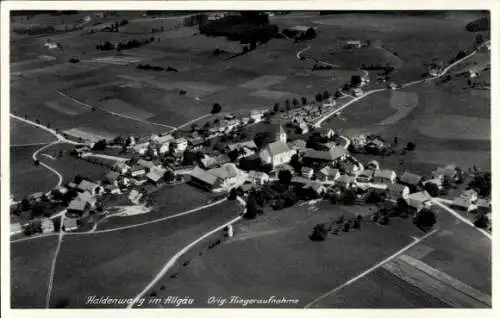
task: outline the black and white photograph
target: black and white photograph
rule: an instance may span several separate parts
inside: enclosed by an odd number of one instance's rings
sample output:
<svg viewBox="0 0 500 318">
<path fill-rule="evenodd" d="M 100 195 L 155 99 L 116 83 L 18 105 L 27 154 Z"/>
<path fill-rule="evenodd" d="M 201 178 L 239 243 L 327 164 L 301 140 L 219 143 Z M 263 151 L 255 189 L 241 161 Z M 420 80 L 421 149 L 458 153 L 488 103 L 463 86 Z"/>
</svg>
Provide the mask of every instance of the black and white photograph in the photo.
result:
<svg viewBox="0 0 500 318">
<path fill-rule="evenodd" d="M 5 265 L 11 268 L 1 274 L 10 276 L 8 304 L 1 304 L 12 309 L 213 309 L 435 309 L 439 308 L 492 309 L 492 144 L 491 69 L 492 13 L 488 8 L 473 9 L 345 10 L 332 4 L 316 10 L 266 10 L 265 6 L 240 10 L 217 10 L 134 8 L 122 10 L 103 8 L 66 10 L 11 9 L 1 28 L 8 27 L 8 63 L 3 71 L 9 91 L 2 126 L 7 122 L 2 151 L 2 194 L 4 232 Z"/>
</svg>

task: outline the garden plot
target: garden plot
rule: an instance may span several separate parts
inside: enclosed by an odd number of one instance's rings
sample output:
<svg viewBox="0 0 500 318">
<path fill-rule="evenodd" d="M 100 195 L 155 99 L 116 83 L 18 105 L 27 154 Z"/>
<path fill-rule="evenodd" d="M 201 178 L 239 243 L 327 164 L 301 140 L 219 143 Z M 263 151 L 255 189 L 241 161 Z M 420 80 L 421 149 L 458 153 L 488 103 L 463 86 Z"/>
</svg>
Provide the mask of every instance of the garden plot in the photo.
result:
<svg viewBox="0 0 500 318">
<path fill-rule="evenodd" d="M 119 65 L 126 65 L 140 62 L 144 60 L 144 58 L 131 56 L 108 56 L 106 57 L 102 57 L 94 58 L 90 60 L 81 62 L 89 62 L 93 63 L 94 62 L 106 64 Z"/>
<path fill-rule="evenodd" d="M 126 116 L 143 120 L 154 116 L 154 114 L 137 108 L 119 99 L 110 99 L 100 102 L 100 107 L 105 110 L 112 113 L 118 113 Z"/>
<path fill-rule="evenodd" d="M 287 76 L 285 76 L 264 75 L 240 85 L 240 87 L 259 90 L 260 89 L 264 89 L 270 86 L 275 85 L 285 80 Z"/>
</svg>

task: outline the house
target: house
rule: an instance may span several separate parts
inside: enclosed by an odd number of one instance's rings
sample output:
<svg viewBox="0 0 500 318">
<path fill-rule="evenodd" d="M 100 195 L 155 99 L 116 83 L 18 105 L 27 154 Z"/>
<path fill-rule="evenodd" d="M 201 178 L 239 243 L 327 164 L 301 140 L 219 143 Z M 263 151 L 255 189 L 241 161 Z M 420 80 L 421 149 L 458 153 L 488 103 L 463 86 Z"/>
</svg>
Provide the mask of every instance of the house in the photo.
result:
<svg viewBox="0 0 500 318">
<path fill-rule="evenodd" d="M 325 193 L 326 193 L 327 190 L 325 186 L 320 182 L 312 182 L 312 183 L 304 185 L 304 186 L 305 189 L 309 188 L 313 190 L 317 195 L 321 195 Z"/>
<path fill-rule="evenodd" d="M 156 166 L 152 161 L 141 159 L 140 158 L 137 162 L 137 165 L 144 168 L 146 172 L 150 171 L 151 169 L 156 167 Z"/>
<path fill-rule="evenodd" d="M 432 197 L 425 191 L 421 191 L 423 192 L 418 192 L 411 194 L 407 195 L 406 201 L 410 207 L 411 207 L 417 210 L 417 212 L 421 210 L 422 208 L 426 207 L 430 207 L 432 204 Z"/>
<path fill-rule="evenodd" d="M 302 167 L 301 171 L 301 175 L 306 178 L 311 179 L 314 174 L 314 170 L 312 168 L 308 167 Z"/>
<path fill-rule="evenodd" d="M 347 151 L 342 147 L 335 147 L 337 148 L 332 148 L 327 151 L 320 151 L 311 149 L 307 151 L 304 155 L 304 162 L 327 162 L 329 163 L 337 161 L 345 160 L 347 157 Z"/>
<path fill-rule="evenodd" d="M 345 43 L 345 48 L 350 49 L 357 49 L 361 48 L 361 44 L 362 45 L 360 40 L 347 40 Z"/>
<path fill-rule="evenodd" d="M 199 150 L 203 149 L 204 139 L 200 137 L 195 138 L 189 139 L 188 144 L 192 150 Z"/>
<path fill-rule="evenodd" d="M 475 203 L 479 198 L 478 194 L 475 190 L 471 189 L 469 189 L 464 191 L 458 196 L 470 203 Z"/>
<path fill-rule="evenodd" d="M 482 212 L 486 213 L 490 213 L 491 211 L 491 202 L 487 200 L 483 199 L 478 199 L 475 204 L 476 208 Z"/>
<path fill-rule="evenodd" d="M 301 134 L 307 134 L 309 131 L 309 126 L 303 121 L 299 124 L 298 128 Z"/>
<path fill-rule="evenodd" d="M 68 188 L 71 189 L 76 189 L 78 185 L 77 184 L 73 182 L 69 182 L 67 185 Z"/>
<path fill-rule="evenodd" d="M 397 84 L 393 82 L 391 82 L 388 84 L 388 88 L 392 90 L 395 90 L 399 88 Z"/>
<path fill-rule="evenodd" d="M 143 166 L 135 165 L 130 169 L 130 174 L 132 177 L 136 177 L 145 175 L 146 174 L 146 170 Z"/>
<path fill-rule="evenodd" d="M 43 192 L 37 192 L 32 194 L 28 197 L 32 200 L 36 202 L 42 201 L 41 200 L 44 194 Z"/>
<path fill-rule="evenodd" d="M 349 175 L 356 176 L 358 172 L 360 169 L 360 167 L 357 162 L 356 162 L 350 158 L 347 158 L 347 160 L 341 161 L 338 163 L 338 167 L 341 172 Z"/>
<path fill-rule="evenodd" d="M 387 199 L 391 201 L 395 201 L 400 198 L 406 199 L 410 193 L 410 191 L 409 187 L 401 184 L 396 183 L 392 184 L 392 183 L 387 185 Z"/>
<path fill-rule="evenodd" d="M 108 193 L 113 194 L 120 194 L 121 192 L 120 188 L 117 185 L 113 184 L 109 184 L 104 186 L 104 190 Z"/>
<path fill-rule="evenodd" d="M 289 37 L 296 38 L 302 38 L 306 37 L 308 38 L 312 38 L 315 36 L 316 28 L 311 26 L 307 26 L 299 25 L 297 26 L 293 26 L 283 30 L 283 34 L 284 34 Z"/>
<path fill-rule="evenodd" d="M 91 195 L 88 191 L 84 191 L 86 192 L 80 192 L 75 199 L 87 202 L 89 203 L 91 208 L 94 208 L 97 201 L 95 197 Z"/>
<path fill-rule="evenodd" d="M 326 166 L 317 172 L 317 179 L 324 182 L 335 182 L 340 176 L 339 170 L 333 168 L 329 166 Z"/>
<path fill-rule="evenodd" d="M 118 162 L 114 164 L 112 168 L 114 170 L 121 174 L 125 174 L 130 170 L 130 166 L 123 162 Z"/>
<path fill-rule="evenodd" d="M 439 76 L 440 72 L 440 70 L 436 68 L 432 68 L 429 72 L 429 75 L 433 77 L 435 77 Z"/>
<path fill-rule="evenodd" d="M 266 173 L 258 171 L 250 171 L 248 174 L 248 180 L 257 185 L 263 185 L 268 182 L 269 182 L 270 178 Z"/>
<path fill-rule="evenodd" d="M 235 164 L 231 163 L 227 163 L 220 167 L 208 170 L 208 174 L 209 173 L 217 178 L 218 182 L 217 186 L 213 192 L 228 191 L 232 188 L 237 187 L 242 185 L 248 177 L 246 173 L 238 169 Z"/>
<path fill-rule="evenodd" d="M 143 155 L 147 152 L 148 148 L 148 144 L 146 143 L 143 143 L 135 145 L 132 148 L 135 152 L 141 155 Z"/>
<path fill-rule="evenodd" d="M 68 231 L 73 231 L 77 229 L 78 229 L 78 222 L 77 218 L 65 217 L 63 223 L 63 230 L 67 232 Z"/>
<path fill-rule="evenodd" d="M 345 189 L 349 189 L 356 185 L 355 177 L 346 175 L 342 175 L 335 180 L 335 184 Z"/>
<path fill-rule="evenodd" d="M 235 115 L 230 113 L 231 114 L 227 114 L 223 117 L 227 120 L 230 120 L 235 119 Z"/>
<path fill-rule="evenodd" d="M 190 178 L 189 182 L 194 185 L 202 188 L 209 191 L 213 191 L 213 189 L 217 186 L 218 182 L 218 178 L 207 171 L 202 169 L 198 167 L 195 167 L 190 173 Z"/>
<path fill-rule="evenodd" d="M 171 148 L 174 153 L 182 153 L 187 149 L 188 143 L 186 139 L 181 137 L 181 138 L 176 139 L 171 142 Z"/>
<path fill-rule="evenodd" d="M 443 189 L 443 179 L 441 178 L 435 177 L 437 178 L 430 179 L 423 182 L 422 183 L 423 187 L 424 186 L 429 183 L 435 184 L 438 188 L 439 190 Z"/>
<path fill-rule="evenodd" d="M 297 140 L 292 141 L 287 144 L 294 154 L 298 154 L 303 152 L 306 151 L 306 141 L 305 141 L 301 139 L 297 139 Z"/>
<path fill-rule="evenodd" d="M 412 192 L 416 191 L 422 180 L 422 176 L 408 172 L 404 172 L 399 178 L 399 183 L 400 183 L 409 187 Z"/>
<path fill-rule="evenodd" d="M 356 177 L 357 182 L 366 183 L 371 182 L 374 174 L 374 172 L 373 170 L 365 169 Z"/>
<path fill-rule="evenodd" d="M 335 137 L 335 132 L 332 128 L 328 128 L 326 127 L 324 128 L 316 128 L 314 132 L 320 136 L 320 137 L 329 139 L 329 140 Z"/>
<path fill-rule="evenodd" d="M 167 135 L 163 136 L 160 136 L 156 141 L 158 145 L 157 151 L 158 149 L 159 154 L 163 154 L 168 152 L 170 148 L 170 145 L 171 143 L 174 139 L 172 135 Z"/>
<path fill-rule="evenodd" d="M 163 177 L 164 173 L 165 172 L 160 169 L 152 169 L 146 176 L 147 179 L 151 182 L 155 184 L 157 184 Z"/>
<path fill-rule="evenodd" d="M 459 194 L 458 196 L 453 199 L 452 205 L 461 209 L 468 210 L 472 210 L 477 208 L 476 202 L 478 201 L 479 197 L 478 198 L 478 194 L 475 190 L 471 189 L 468 189 Z"/>
<path fill-rule="evenodd" d="M 363 94 L 363 92 L 361 88 L 354 88 L 352 91 L 352 95 L 356 97 L 362 96 Z"/>
<path fill-rule="evenodd" d="M 226 146 L 227 151 L 229 152 L 237 149 L 239 150 L 243 150 L 245 154 L 244 157 L 246 157 L 254 154 L 256 151 L 258 147 L 257 146 L 253 140 L 242 142 L 231 144 Z"/>
<path fill-rule="evenodd" d="M 129 194 L 128 199 L 134 204 L 139 204 L 139 201 L 142 197 L 144 195 L 135 189 L 133 189 Z"/>
<path fill-rule="evenodd" d="M 49 233 L 54 232 L 55 228 L 54 227 L 54 222 L 49 218 L 42 218 L 41 221 L 41 227 L 42 233 Z"/>
<path fill-rule="evenodd" d="M 44 46 L 49 49 L 56 49 L 60 46 L 56 43 L 46 42 L 45 44 L 44 42 Z"/>
<path fill-rule="evenodd" d="M 264 116 L 264 113 L 261 111 L 251 111 L 250 116 L 251 119 L 256 123 L 258 123 L 262 121 Z"/>
<path fill-rule="evenodd" d="M 96 195 L 102 192 L 102 188 L 101 186 L 97 184 L 86 180 L 83 180 L 79 183 L 76 189 L 82 192 L 88 191 L 91 195 Z"/>
<path fill-rule="evenodd" d="M 67 208 L 67 214 L 76 215 L 79 217 L 85 217 L 89 214 L 91 207 L 90 203 L 84 200 L 82 200 L 77 198 L 73 200 L 72 200 Z"/>
<path fill-rule="evenodd" d="M 293 151 L 287 146 L 286 141 L 286 133 L 283 141 L 282 139 L 275 142 L 269 144 L 261 151 L 259 155 L 263 163 L 270 164 L 274 167 L 273 168 L 279 165 L 287 163 L 290 161 L 293 154 Z"/>
<path fill-rule="evenodd" d="M 373 176 L 373 182 L 378 183 L 385 183 L 383 184 L 395 183 L 397 176 L 395 171 L 393 170 L 384 169 L 382 170 L 376 170 Z"/>
<path fill-rule="evenodd" d="M 435 178 L 440 178 L 443 182 L 445 178 L 451 181 L 456 181 L 458 178 L 457 166 L 452 164 L 444 167 L 440 167 L 433 171 L 432 173 Z"/>
<path fill-rule="evenodd" d="M 106 180 L 110 182 L 112 184 L 114 184 L 120 176 L 120 173 L 119 173 L 115 171 L 109 171 L 106 175 Z"/>
</svg>

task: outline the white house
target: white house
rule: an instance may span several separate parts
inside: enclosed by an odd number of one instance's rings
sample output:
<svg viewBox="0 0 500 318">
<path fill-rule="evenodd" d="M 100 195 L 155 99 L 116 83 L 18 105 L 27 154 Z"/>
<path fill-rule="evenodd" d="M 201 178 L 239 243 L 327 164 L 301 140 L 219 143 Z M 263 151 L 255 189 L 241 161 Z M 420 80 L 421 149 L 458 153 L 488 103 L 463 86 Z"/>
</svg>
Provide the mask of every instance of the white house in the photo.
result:
<svg viewBox="0 0 500 318">
<path fill-rule="evenodd" d="M 306 178 L 311 179 L 314 174 L 314 170 L 312 168 L 308 167 L 303 167 L 301 170 L 301 175 Z"/>
<path fill-rule="evenodd" d="M 355 88 L 352 90 L 352 94 L 356 97 L 360 97 L 359 96 L 363 95 L 363 92 L 361 88 Z"/>
<path fill-rule="evenodd" d="M 292 156 L 294 152 L 290 149 L 286 143 L 281 140 L 274 142 L 269 144 L 261 151 L 259 156 L 263 162 L 267 164 L 271 164 L 273 167 L 290 162 Z"/>
<path fill-rule="evenodd" d="M 248 175 L 244 172 L 237 168 L 235 164 L 231 163 L 228 163 L 220 167 L 208 170 L 208 173 L 217 178 L 218 181 L 217 186 L 213 191 L 215 192 L 228 191 L 233 188 L 241 186 L 248 178 Z"/>
<path fill-rule="evenodd" d="M 130 166 L 129 166 L 123 162 L 118 162 L 113 165 L 113 169 L 121 174 L 125 174 L 130 170 Z"/>
<path fill-rule="evenodd" d="M 48 218 L 42 218 L 41 221 L 41 225 L 42 233 L 49 233 L 54 232 L 55 228 L 54 229 L 54 224 L 52 220 Z"/>
<path fill-rule="evenodd" d="M 388 199 L 394 201 L 400 198 L 407 199 L 410 193 L 410 191 L 409 187 L 398 183 L 393 184 L 392 183 L 387 185 L 387 191 Z"/>
<path fill-rule="evenodd" d="M 318 179 L 324 182 L 334 182 L 340 177 L 340 173 L 338 169 L 335 169 L 328 166 L 326 166 L 322 168 L 322 169 L 318 171 L 317 176 Z"/>
<path fill-rule="evenodd" d="M 382 170 L 376 170 L 373 176 L 373 182 L 376 183 L 382 183 L 387 184 L 391 183 L 391 184 L 395 183 L 397 176 L 396 172 L 393 170 L 384 169 Z"/>
<path fill-rule="evenodd" d="M 269 175 L 263 172 L 257 171 L 250 171 L 248 174 L 248 180 L 257 185 L 262 185 L 268 182 L 270 179 Z"/>
<path fill-rule="evenodd" d="M 406 199 L 406 201 L 410 207 L 412 207 L 419 211 L 425 207 L 430 207 L 432 204 L 432 197 L 425 191 L 421 191 L 423 192 L 412 193 L 414 194 L 409 194 Z"/>
<path fill-rule="evenodd" d="M 94 195 L 102 193 L 103 188 L 99 185 L 95 183 L 86 180 L 82 180 L 78 186 L 77 189 L 84 192 L 87 191 L 92 195 Z"/>
<path fill-rule="evenodd" d="M 171 142 L 173 152 L 178 153 L 183 153 L 186 149 L 188 145 L 188 143 L 186 139 L 181 137 L 181 138 L 176 139 Z"/>
</svg>

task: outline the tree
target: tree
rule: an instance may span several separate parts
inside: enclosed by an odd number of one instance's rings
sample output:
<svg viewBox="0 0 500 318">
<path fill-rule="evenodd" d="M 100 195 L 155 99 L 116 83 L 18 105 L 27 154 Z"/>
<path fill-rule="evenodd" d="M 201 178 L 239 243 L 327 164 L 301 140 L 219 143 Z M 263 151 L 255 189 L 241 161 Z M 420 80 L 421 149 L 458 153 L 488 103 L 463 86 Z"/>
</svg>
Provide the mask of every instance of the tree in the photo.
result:
<svg viewBox="0 0 500 318">
<path fill-rule="evenodd" d="M 102 140 L 97 141 L 94 145 L 92 149 L 95 150 L 105 150 L 107 147 L 107 141 L 104 139 L 100 139 Z"/>
<path fill-rule="evenodd" d="M 476 191 L 481 196 L 489 196 L 491 193 L 491 173 L 484 173 L 476 170 L 478 169 L 476 167 L 474 178 L 469 183 L 469 187 L 470 187 Z"/>
<path fill-rule="evenodd" d="M 361 85 L 362 81 L 362 79 L 360 75 L 353 75 L 351 78 L 351 86 L 356 87 L 360 85 Z"/>
<path fill-rule="evenodd" d="M 243 46 L 242 51 L 243 55 L 244 54 L 248 53 L 249 49 L 248 46 Z"/>
<path fill-rule="evenodd" d="M 289 99 L 286 99 L 285 102 L 285 107 L 288 112 L 291 108 L 291 104 Z"/>
<path fill-rule="evenodd" d="M 323 100 L 327 100 L 330 96 L 330 92 L 329 94 L 328 90 L 325 90 L 323 93 L 322 98 L 323 96 Z"/>
<path fill-rule="evenodd" d="M 279 103 L 275 103 L 273 107 L 273 111 L 276 113 L 278 113 L 280 109 L 280 107 Z"/>
<path fill-rule="evenodd" d="M 349 232 L 350 228 L 351 228 L 351 224 L 349 222 L 345 222 L 342 226 L 342 230 L 345 232 Z"/>
<path fill-rule="evenodd" d="M 39 166 L 40 164 L 39 160 L 35 160 L 34 163 L 35 166 Z"/>
<path fill-rule="evenodd" d="M 302 168 L 302 164 L 300 162 L 298 154 L 293 154 L 290 161 L 290 164 L 294 169 L 296 173 L 300 173 Z"/>
<path fill-rule="evenodd" d="M 203 127 L 205 130 L 208 130 L 211 126 L 210 122 L 206 122 Z"/>
<path fill-rule="evenodd" d="M 237 194 L 237 192 L 235 188 L 232 188 L 229 193 L 228 200 L 236 200 Z"/>
<path fill-rule="evenodd" d="M 260 208 L 257 203 L 254 192 L 249 194 L 246 207 L 246 213 L 244 214 L 244 218 L 249 219 L 255 219 L 258 214 L 262 214 Z"/>
<path fill-rule="evenodd" d="M 79 184 L 83 181 L 83 177 L 80 175 L 76 175 L 74 178 L 74 182 L 75 184 Z"/>
<path fill-rule="evenodd" d="M 474 225 L 479 228 L 486 229 L 490 226 L 490 221 L 488 217 L 487 217 L 485 213 L 480 213 L 475 219 L 474 221 Z"/>
<path fill-rule="evenodd" d="M 394 137 L 393 144 L 396 146 L 398 143 L 398 137 Z"/>
<path fill-rule="evenodd" d="M 314 226 L 313 232 L 309 237 L 311 240 L 316 241 L 324 241 L 328 233 L 328 230 L 324 224 L 318 224 Z"/>
<path fill-rule="evenodd" d="M 318 102 L 321 102 L 323 99 L 323 97 L 321 93 L 317 93 L 315 96 L 315 100 Z"/>
<path fill-rule="evenodd" d="M 221 105 L 218 103 L 214 103 L 211 111 L 212 114 L 216 114 L 220 112 L 222 109 Z"/>
<path fill-rule="evenodd" d="M 301 102 L 303 106 L 306 106 L 307 104 L 307 98 L 303 96 L 301 98 Z"/>
<path fill-rule="evenodd" d="M 426 190 L 432 197 L 436 197 L 439 196 L 439 188 L 436 184 L 431 182 L 427 182 L 424 186 L 424 190 Z"/>
<path fill-rule="evenodd" d="M 417 226 L 421 228 L 429 228 L 433 226 L 436 222 L 436 216 L 432 210 L 425 208 L 421 210 L 417 214 L 414 221 Z"/>
<path fill-rule="evenodd" d="M 291 172 L 288 170 L 280 170 L 278 174 L 278 178 L 280 182 L 281 183 L 286 185 L 290 184 L 292 177 L 293 177 Z"/>
<path fill-rule="evenodd" d="M 32 207 L 30 200 L 26 198 L 24 198 L 21 200 L 20 207 L 21 211 L 27 211 L 31 209 Z"/>
<path fill-rule="evenodd" d="M 412 151 L 415 150 L 416 146 L 415 143 L 414 143 L 410 141 L 411 142 L 408 142 L 405 149 L 408 151 Z"/>
<path fill-rule="evenodd" d="M 24 233 L 26 236 L 30 236 L 37 233 L 42 233 L 41 222 L 41 220 L 40 219 L 36 219 L 31 221 L 25 226 L 24 231 Z"/>
<path fill-rule="evenodd" d="M 165 182 L 170 183 L 174 181 L 175 179 L 175 175 L 173 171 L 172 170 L 168 170 L 164 173 L 163 178 Z"/>
<path fill-rule="evenodd" d="M 343 204 L 348 205 L 352 205 L 354 202 L 356 198 L 356 193 L 352 190 L 346 190 L 344 193 L 342 200 Z"/>
<path fill-rule="evenodd" d="M 255 144 L 260 148 L 265 145 L 274 141 L 273 138 L 274 138 L 270 131 L 265 131 L 257 133 L 254 139 Z"/>
<path fill-rule="evenodd" d="M 38 203 L 33 206 L 31 211 L 31 215 L 30 215 L 32 219 L 37 217 L 41 217 L 44 214 L 45 210 L 45 206 L 42 204 Z"/>
<path fill-rule="evenodd" d="M 250 49 L 249 49 L 250 51 L 255 50 L 257 46 L 256 41 L 251 41 L 250 45 Z"/>
<path fill-rule="evenodd" d="M 463 51 L 459 51 L 456 56 L 455 60 L 459 60 L 465 57 L 466 55 L 467 54 Z"/>
<path fill-rule="evenodd" d="M 295 108 L 299 106 L 299 100 L 297 98 L 293 98 L 292 102 L 294 107 L 295 107 Z"/>
</svg>

